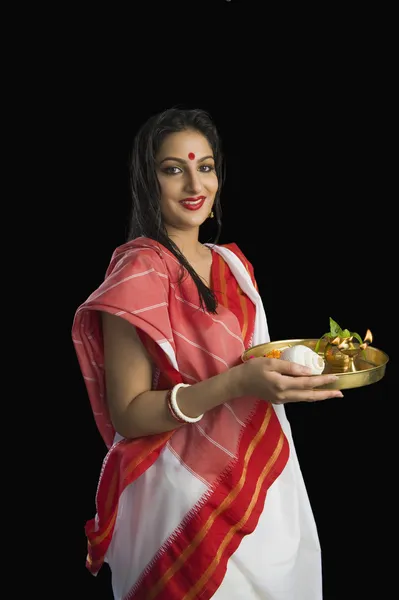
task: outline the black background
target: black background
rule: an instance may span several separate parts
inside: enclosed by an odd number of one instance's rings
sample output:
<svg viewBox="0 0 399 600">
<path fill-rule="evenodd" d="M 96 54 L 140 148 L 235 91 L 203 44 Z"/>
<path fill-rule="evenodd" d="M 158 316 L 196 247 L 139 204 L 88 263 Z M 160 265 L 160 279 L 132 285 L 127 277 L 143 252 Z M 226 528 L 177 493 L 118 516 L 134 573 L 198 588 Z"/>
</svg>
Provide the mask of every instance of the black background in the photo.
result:
<svg viewBox="0 0 399 600">
<path fill-rule="evenodd" d="M 304 99 L 301 107 L 282 109 L 270 117 L 265 113 L 259 123 L 256 110 L 226 112 L 218 101 L 199 104 L 211 112 L 224 139 L 228 175 L 223 193 L 223 242 L 236 241 L 253 264 L 267 315 L 272 340 L 319 336 L 329 329 L 329 317 L 363 336 L 370 327 L 376 346 L 393 355 L 389 301 L 391 293 L 383 270 L 390 229 L 387 215 L 389 190 L 385 190 L 385 174 L 390 158 L 384 147 L 386 138 L 371 116 L 365 126 L 368 105 L 359 106 L 359 98 L 353 97 L 332 112 L 328 101 Z M 326 591 L 334 589 L 341 599 L 343 581 L 347 588 L 366 575 L 374 581 L 382 577 L 381 547 L 385 547 L 386 507 L 391 492 L 385 478 L 386 454 L 391 443 L 385 427 L 386 412 L 394 400 L 387 391 L 395 366 L 389 363 L 385 379 L 370 387 L 343 392 L 345 398 L 312 405 L 286 406 L 318 526 L 323 550 Z M 135 129 L 144 118 L 169 105 L 181 104 L 179 96 L 165 96 L 163 102 L 138 104 L 134 99 L 116 110 L 115 103 L 97 103 L 95 114 L 86 114 L 78 156 L 82 159 L 81 186 L 73 202 L 79 217 L 74 232 L 74 281 L 71 290 L 70 314 L 100 282 L 114 246 L 124 241 L 129 203 L 127 168 L 128 153 Z M 93 515 L 95 489 L 104 449 L 94 426 L 85 391 L 71 347 L 70 364 L 74 379 L 73 403 L 79 418 L 79 435 L 75 441 L 77 467 L 85 475 L 76 500 L 75 526 L 77 574 L 84 561 L 83 523 Z M 101 573 L 95 581 L 82 571 L 79 581 L 89 597 L 106 597 L 106 576 Z M 194 98 L 187 98 L 186 106 L 198 106 Z M 97 123 L 101 113 L 101 128 Z"/>
<path fill-rule="evenodd" d="M 111 599 L 110 577 L 106 565 L 95 579 L 85 569 L 86 543 L 83 525 L 95 515 L 94 498 L 105 447 L 96 429 L 70 336 L 74 311 L 101 282 L 114 248 L 125 240 L 129 208 L 128 157 L 136 128 L 153 113 L 175 105 L 204 108 L 212 114 L 222 136 L 228 175 L 222 194 L 223 216 L 222 243 L 235 241 L 253 264 L 268 319 L 271 339 L 317 337 L 328 330 L 330 315 L 342 326 L 363 335 L 370 327 L 376 345 L 391 356 L 384 379 L 366 388 L 345 391 L 343 399 L 287 407 L 299 458 L 318 526 L 323 553 L 325 600 L 345 600 L 374 594 L 381 599 L 392 586 L 391 560 L 388 548 L 395 540 L 392 519 L 395 514 L 393 462 L 395 399 L 393 388 L 396 349 L 395 341 L 396 226 L 392 203 L 396 201 L 393 79 L 383 50 L 376 60 L 372 42 L 339 54 L 327 50 L 322 59 L 316 47 L 303 49 L 302 61 L 297 60 L 295 45 L 282 60 L 280 46 L 241 54 L 234 36 L 214 54 L 208 56 L 184 39 L 187 55 L 183 66 L 181 53 L 143 62 L 136 48 L 112 55 L 106 34 L 103 40 L 89 28 L 86 36 L 67 38 L 59 56 L 56 75 L 50 67 L 40 94 L 53 142 L 46 150 L 55 157 L 52 218 L 62 226 L 53 230 L 61 251 L 58 263 L 63 275 L 61 317 L 63 356 L 62 369 L 63 404 L 62 435 L 56 425 L 50 435 L 58 464 L 57 491 L 50 528 L 50 544 L 44 564 L 56 559 L 57 587 L 71 590 L 70 597 Z M 46 580 L 42 566 L 38 581 Z M 55 483 L 45 471 L 51 487 Z"/>
</svg>

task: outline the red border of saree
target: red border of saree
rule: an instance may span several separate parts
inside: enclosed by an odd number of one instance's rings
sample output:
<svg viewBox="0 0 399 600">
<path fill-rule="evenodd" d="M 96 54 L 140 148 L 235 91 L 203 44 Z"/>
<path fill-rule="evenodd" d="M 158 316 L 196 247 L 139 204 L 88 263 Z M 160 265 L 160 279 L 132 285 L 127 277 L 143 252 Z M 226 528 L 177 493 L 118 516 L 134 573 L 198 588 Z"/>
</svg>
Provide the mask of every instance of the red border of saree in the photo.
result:
<svg viewBox="0 0 399 600">
<path fill-rule="evenodd" d="M 283 469 L 288 459 L 289 449 L 288 444 L 272 406 L 260 401 L 253 416 L 243 429 L 237 460 L 229 466 L 203 504 L 192 511 L 192 517 L 185 522 L 179 532 L 151 564 L 125 599 L 168 599 L 211 598 L 223 579 L 229 558 L 238 547 L 243 537 L 254 530 L 264 506 L 267 490 Z M 88 540 L 87 568 L 94 574 L 101 568 L 113 533 L 118 507 L 119 498 L 125 488 L 154 463 L 173 432 L 136 440 L 122 440 L 110 451 L 104 464 L 97 492 L 97 513 L 101 515 L 101 528 L 95 518 L 88 522 L 85 529 Z M 212 273 L 212 283 L 219 302 L 234 313 L 239 321 L 243 339 L 246 347 L 250 344 L 253 334 L 255 310 L 254 305 L 242 292 L 222 257 L 215 252 Z M 225 246 L 235 253 L 245 265 L 256 287 L 252 267 L 235 244 Z M 156 364 L 164 364 L 163 352 L 153 343 L 147 348 L 156 359 Z M 167 373 L 158 383 L 158 389 L 165 388 Z M 141 338 L 147 347 L 147 341 L 145 335 Z"/>
<path fill-rule="evenodd" d="M 186 600 L 200 598 L 204 600 L 210 599 L 223 580 L 229 558 L 238 547 L 243 537 L 254 530 L 264 506 L 267 490 L 283 469 L 288 459 L 289 447 L 271 404 L 261 403 L 249 426 L 246 427 L 240 444 L 239 460 L 218 485 L 206 502 L 180 532 L 126 597 L 125 600 Z"/>
</svg>

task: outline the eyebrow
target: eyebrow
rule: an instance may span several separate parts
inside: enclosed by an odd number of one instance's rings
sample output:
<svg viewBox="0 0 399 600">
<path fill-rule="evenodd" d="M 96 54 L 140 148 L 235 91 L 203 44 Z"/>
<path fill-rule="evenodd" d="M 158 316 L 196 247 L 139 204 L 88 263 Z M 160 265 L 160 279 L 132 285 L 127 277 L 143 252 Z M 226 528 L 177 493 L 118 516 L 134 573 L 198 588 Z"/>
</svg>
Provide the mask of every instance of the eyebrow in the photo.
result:
<svg viewBox="0 0 399 600">
<path fill-rule="evenodd" d="M 169 160 L 178 162 L 184 164 L 188 163 L 187 162 L 186 160 L 176 157 L 170 156 L 163 159 L 159 162 L 159 166 L 160 165 L 164 162 Z M 198 159 L 198 162 L 202 162 L 207 159 L 213 159 L 214 161 L 214 157 L 212 155 L 208 155 Z"/>
</svg>

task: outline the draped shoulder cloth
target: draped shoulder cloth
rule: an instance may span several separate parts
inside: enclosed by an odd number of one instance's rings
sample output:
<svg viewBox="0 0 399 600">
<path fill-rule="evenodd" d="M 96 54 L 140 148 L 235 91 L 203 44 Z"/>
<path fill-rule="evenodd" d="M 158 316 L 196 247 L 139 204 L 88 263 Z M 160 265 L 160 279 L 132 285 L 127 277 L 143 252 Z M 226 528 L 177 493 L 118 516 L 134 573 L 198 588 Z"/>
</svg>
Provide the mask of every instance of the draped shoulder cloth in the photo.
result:
<svg viewBox="0 0 399 600">
<path fill-rule="evenodd" d="M 117 248 L 112 257 L 103 282 L 76 311 L 72 329 L 73 341 L 97 427 L 108 449 L 100 475 L 96 498 L 96 516 L 85 525 L 88 544 L 87 567 L 94 575 L 107 561 L 112 569 L 114 594 L 121 599 L 207 599 L 223 588 L 229 559 L 236 553 L 244 539 L 256 529 L 270 488 L 285 469 L 290 456 L 290 431 L 283 413 L 278 416 L 275 406 L 252 397 L 236 398 L 206 413 L 200 422 L 184 426 L 174 431 L 132 440 L 123 438 L 113 428 L 107 407 L 101 322 L 101 312 L 107 312 L 125 319 L 135 327 L 153 362 L 153 389 L 167 389 L 179 382 L 193 384 L 218 374 L 239 363 L 245 347 L 269 340 L 267 321 L 250 265 L 236 245 L 212 246 L 214 259 L 226 265 L 237 289 L 245 318 L 241 323 L 229 305 L 229 296 L 224 275 L 215 284 L 219 302 L 217 315 L 200 309 L 197 288 L 186 272 L 182 278 L 181 265 L 165 247 L 147 238 L 139 238 Z"/>
</svg>

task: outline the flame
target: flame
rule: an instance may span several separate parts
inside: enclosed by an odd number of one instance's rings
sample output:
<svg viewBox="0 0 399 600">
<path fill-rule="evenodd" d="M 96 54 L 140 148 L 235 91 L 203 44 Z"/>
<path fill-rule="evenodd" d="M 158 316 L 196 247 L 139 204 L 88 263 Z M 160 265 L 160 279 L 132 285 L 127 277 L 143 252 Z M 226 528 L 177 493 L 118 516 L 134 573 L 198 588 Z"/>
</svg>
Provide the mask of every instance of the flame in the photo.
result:
<svg viewBox="0 0 399 600">
<path fill-rule="evenodd" d="M 366 349 L 369 344 L 373 341 L 373 337 L 371 332 L 368 328 L 363 342 L 359 347 L 363 350 Z"/>
<path fill-rule="evenodd" d="M 367 343 L 372 343 L 373 339 L 373 337 L 371 332 L 368 328 L 364 339 L 364 343 L 369 342 Z"/>
<path fill-rule="evenodd" d="M 352 339 L 353 341 L 353 336 L 351 336 L 347 338 L 342 338 L 342 340 L 340 344 L 338 346 L 339 349 L 351 349 L 353 348 Z"/>
<path fill-rule="evenodd" d="M 347 350 L 349 347 L 349 345 L 347 341 L 345 340 L 339 344 L 338 345 L 338 349 L 341 350 Z"/>
<path fill-rule="evenodd" d="M 346 349 L 350 348 L 350 345 L 349 340 L 345 339 L 340 343 L 338 345 L 338 349 L 343 350 L 341 349 Z"/>
</svg>

